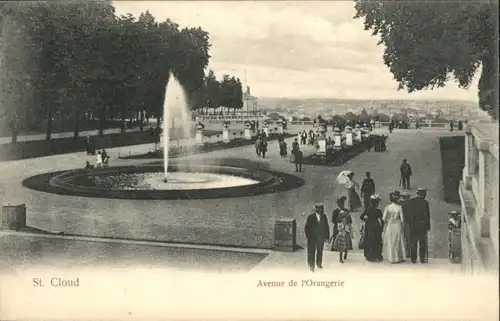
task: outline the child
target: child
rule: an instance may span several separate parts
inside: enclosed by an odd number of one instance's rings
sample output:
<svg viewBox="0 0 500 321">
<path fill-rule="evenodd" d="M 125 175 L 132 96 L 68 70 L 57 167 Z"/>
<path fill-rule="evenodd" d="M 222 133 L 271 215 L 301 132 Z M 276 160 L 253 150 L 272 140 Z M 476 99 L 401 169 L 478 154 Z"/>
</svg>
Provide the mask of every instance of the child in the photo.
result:
<svg viewBox="0 0 500 321">
<path fill-rule="evenodd" d="M 86 161 L 85 169 L 91 169 L 95 167 L 88 162 L 90 161 Z"/>
<path fill-rule="evenodd" d="M 334 242 L 334 246 L 339 252 L 339 259 L 340 263 L 344 263 L 347 258 L 348 250 L 352 249 L 352 245 L 351 232 L 352 234 L 351 224 L 352 220 L 349 214 L 345 211 L 341 211 L 339 215 L 338 234 Z"/>
</svg>

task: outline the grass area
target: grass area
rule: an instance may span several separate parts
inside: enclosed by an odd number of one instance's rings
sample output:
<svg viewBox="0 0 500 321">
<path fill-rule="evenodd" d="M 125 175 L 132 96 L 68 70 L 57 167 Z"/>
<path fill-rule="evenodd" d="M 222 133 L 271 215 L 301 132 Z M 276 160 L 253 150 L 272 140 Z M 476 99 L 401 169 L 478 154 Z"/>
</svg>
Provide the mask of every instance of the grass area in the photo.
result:
<svg viewBox="0 0 500 321">
<path fill-rule="evenodd" d="M 175 158 L 195 154 L 202 153 L 206 153 L 226 149 L 252 145 L 255 143 L 255 139 L 235 138 L 226 143 L 224 142 L 205 143 L 201 146 L 191 146 L 183 147 L 179 148 L 175 147 L 169 149 L 169 158 Z M 163 158 L 163 150 L 157 150 L 149 153 L 120 157 L 123 159 L 140 159 Z M 287 138 L 296 136 L 292 134 L 276 135 L 278 134 L 271 134 L 268 138 L 268 142 L 276 140 L 280 137 Z"/>
</svg>

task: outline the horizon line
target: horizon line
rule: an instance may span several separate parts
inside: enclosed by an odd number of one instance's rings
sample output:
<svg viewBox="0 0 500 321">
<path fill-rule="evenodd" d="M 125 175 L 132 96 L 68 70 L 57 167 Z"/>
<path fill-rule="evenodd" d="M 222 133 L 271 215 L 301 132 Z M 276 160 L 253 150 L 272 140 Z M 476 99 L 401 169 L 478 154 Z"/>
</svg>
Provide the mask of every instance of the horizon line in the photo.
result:
<svg viewBox="0 0 500 321">
<path fill-rule="evenodd" d="M 257 96 L 258 100 L 261 99 L 312 99 L 316 100 L 323 99 L 340 100 L 363 101 L 371 100 L 374 101 L 385 101 L 389 100 L 396 101 L 452 101 L 469 102 L 478 104 L 478 102 L 476 101 L 464 99 L 448 99 L 438 98 L 434 99 L 416 98 L 401 98 L 397 99 L 393 98 L 346 98 L 324 97 L 313 97 L 315 96 L 307 97 L 287 97 L 283 96 L 279 97 L 274 96 Z"/>
</svg>

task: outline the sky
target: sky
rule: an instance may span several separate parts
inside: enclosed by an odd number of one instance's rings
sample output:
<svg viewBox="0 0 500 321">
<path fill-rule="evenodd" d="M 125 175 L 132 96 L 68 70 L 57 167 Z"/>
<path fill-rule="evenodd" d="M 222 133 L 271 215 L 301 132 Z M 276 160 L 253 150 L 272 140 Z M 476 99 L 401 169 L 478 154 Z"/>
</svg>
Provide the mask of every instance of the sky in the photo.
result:
<svg viewBox="0 0 500 321">
<path fill-rule="evenodd" d="M 219 79 L 224 74 L 239 77 L 245 85 L 250 86 L 252 95 L 259 97 L 313 98 L 363 99 L 413 99 L 464 100 L 477 101 L 477 76 L 468 90 L 458 88 L 456 82 L 451 81 L 443 88 L 412 93 L 397 90 L 398 85 L 382 60 L 384 46 L 377 46 L 378 38 L 365 31 L 362 19 L 354 19 L 354 1 L 329 1 L 315 2 L 311 1 L 275 2 L 261 1 L 257 2 L 243 1 L 195 1 L 191 2 L 177 1 L 115 1 L 117 15 L 128 14 L 138 16 L 147 10 L 160 22 L 169 18 L 183 27 L 200 27 L 209 32 L 212 46 L 209 68 L 213 69 Z"/>
</svg>

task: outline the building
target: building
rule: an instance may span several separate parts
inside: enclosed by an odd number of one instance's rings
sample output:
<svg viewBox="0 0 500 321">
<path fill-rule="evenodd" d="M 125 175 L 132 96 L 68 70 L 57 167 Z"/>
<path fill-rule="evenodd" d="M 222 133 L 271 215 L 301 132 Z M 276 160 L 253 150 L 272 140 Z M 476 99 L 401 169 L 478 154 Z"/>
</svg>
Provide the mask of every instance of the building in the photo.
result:
<svg viewBox="0 0 500 321">
<path fill-rule="evenodd" d="M 466 127 L 465 152 L 465 165 L 459 189 L 462 211 L 462 233 L 461 237 L 463 257 L 462 263 L 467 274 L 498 273 L 499 261 L 498 263 L 499 240 L 498 209 L 499 205 L 498 198 L 498 161 L 499 157 L 498 150 L 498 125 L 493 123 L 477 123 Z"/>
<path fill-rule="evenodd" d="M 254 96 L 251 95 L 250 89 L 249 85 L 248 87 L 247 85 L 246 90 L 243 94 L 243 100 L 244 104 L 243 109 L 247 111 L 247 113 L 251 113 L 255 114 L 257 111 L 257 104 L 258 98 Z"/>
</svg>

